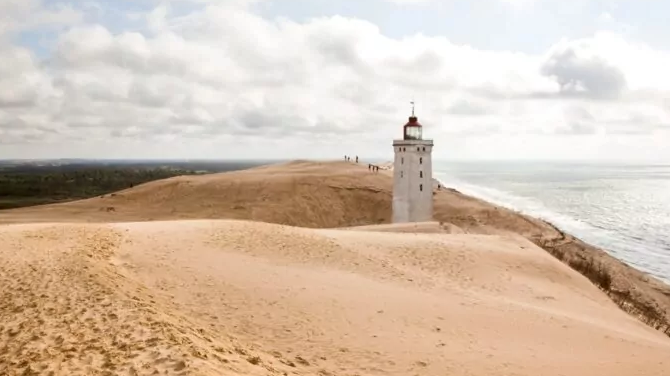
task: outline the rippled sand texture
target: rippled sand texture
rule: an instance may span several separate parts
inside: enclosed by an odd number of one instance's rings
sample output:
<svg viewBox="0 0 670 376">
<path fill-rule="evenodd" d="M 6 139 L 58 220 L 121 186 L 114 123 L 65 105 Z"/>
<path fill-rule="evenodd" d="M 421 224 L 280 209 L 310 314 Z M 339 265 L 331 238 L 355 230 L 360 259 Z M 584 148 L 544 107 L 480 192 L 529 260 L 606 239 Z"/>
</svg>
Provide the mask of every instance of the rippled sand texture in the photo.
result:
<svg viewBox="0 0 670 376">
<path fill-rule="evenodd" d="M 142 223 L 81 225 L 17 225 L 0 227 L 2 274 L 0 374 L 129 374 L 264 375 L 268 374 L 453 375 L 668 375 L 670 340 L 623 312 L 587 280 L 523 238 L 487 235 L 408 234 L 370 231 L 318 230 L 239 221 L 175 221 Z"/>
</svg>

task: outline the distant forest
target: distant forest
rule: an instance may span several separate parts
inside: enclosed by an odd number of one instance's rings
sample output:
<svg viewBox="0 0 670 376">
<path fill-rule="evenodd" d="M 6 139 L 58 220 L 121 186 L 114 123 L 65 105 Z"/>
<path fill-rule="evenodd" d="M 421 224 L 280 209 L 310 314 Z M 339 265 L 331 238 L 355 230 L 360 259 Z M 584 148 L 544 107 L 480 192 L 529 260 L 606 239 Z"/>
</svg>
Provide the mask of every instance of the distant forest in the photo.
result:
<svg viewBox="0 0 670 376">
<path fill-rule="evenodd" d="M 266 163 L 260 162 L 126 162 L 121 161 L 113 163 L 93 162 L 58 163 L 16 163 L 0 162 L 0 210 L 83 199 L 113 192 L 151 181 L 182 175 L 191 175 L 239 170 L 253 167 Z"/>
</svg>

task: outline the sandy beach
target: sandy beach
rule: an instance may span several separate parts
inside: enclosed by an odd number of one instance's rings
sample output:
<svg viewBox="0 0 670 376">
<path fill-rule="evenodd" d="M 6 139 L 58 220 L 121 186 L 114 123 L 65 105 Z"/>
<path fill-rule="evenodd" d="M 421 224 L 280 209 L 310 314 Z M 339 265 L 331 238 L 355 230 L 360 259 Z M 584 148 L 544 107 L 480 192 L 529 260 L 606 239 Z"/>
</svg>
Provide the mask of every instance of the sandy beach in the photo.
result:
<svg viewBox="0 0 670 376">
<path fill-rule="evenodd" d="M 178 177 L 149 183 L 109 195 L 69 203 L 0 211 L 0 375 L 451 375 L 670 375 L 669 336 L 670 287 L 544 222 L 447 189 L 435 190 L 435 222 L 401 225 L 391 225 L 391 178 L 387 170 L 372 174 L 363 163 L 299 161 L 228 173 Z"/>
</svg>

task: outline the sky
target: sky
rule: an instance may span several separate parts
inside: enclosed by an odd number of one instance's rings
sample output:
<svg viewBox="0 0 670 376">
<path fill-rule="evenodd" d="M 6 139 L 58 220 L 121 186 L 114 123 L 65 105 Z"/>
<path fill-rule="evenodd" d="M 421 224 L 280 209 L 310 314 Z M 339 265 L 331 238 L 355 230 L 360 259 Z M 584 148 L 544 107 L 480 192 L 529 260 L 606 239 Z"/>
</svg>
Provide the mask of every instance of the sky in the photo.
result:
<svg viewBox="0 0 670 376">
<path fill-rule="evenodd" d="M 340 158 L 346 154 L 369 159 L 392 158 L 392 140 L 400 137 L 414 100 L 425 138 L 434 139 L 433 158 L 440 160 L 572 160 L 670 163 L 670 26 L 666 23 L 670 2 L 658 0 L 256 0 L 0 0 L 0 159 L 85 158 L 249 159 Z"/>
</svg>

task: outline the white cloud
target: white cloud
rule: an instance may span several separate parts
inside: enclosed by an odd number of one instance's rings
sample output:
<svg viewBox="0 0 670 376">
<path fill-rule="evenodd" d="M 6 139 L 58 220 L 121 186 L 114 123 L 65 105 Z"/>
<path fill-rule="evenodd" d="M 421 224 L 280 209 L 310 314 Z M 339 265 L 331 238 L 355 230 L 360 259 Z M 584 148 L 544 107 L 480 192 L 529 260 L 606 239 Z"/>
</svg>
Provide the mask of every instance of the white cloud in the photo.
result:
<svg viewBox="0 0 670 376">
<path fill-rule="evenodd" d="M 669 128 L 670 78 L 665 73 L 670 55 L 610 33 L 600 33 L 588 38 L 559 41 L 542 55 L 482 50 L 453 43 L 448 38 L 417 35 L 400 39 L 389 38 L 368 21 L 335 16 L 314 19 L 301 23 L 285 19 L 263 19 L 244 6 L 213 2 L 187 14 L 175 14 L 168 3 L 158 4 L 152 11 L 142 14 L 147 31 L 115 31 L 104 25 L 82 24 L 74 18 L 67 21 L 75 25 L 59 35 L 52 51 L 42 62 L 29 49 L 6 43 L 0 45 L 3 63 L 0 67 L 0 135 L 2 145 L 23 145 L 33 152 L 95 154 L 120 157 L 119 153 L 158 156 L 230 157 L 230 153 L 262 157 L 318 156 L 330 150 L 339 157 L 343 148 L 365 148 L 370 155 L 386 156 L 390 138 L 396 137 L 409 111 L 408 102 L 415 98 L 426 132 L 447 148 L 464 140 L 495 135 L 499 143 L 513 145 L 520 139 L 567 144 L 566 135 L 655 134 Z M 53 15 L 33 1 L 30 9 L 14 1 L 12 13 L 30 10 Z M 488 157 L 495 156 L 505 145 L 488 145 Z M 64 151 L 53 146 L 59 144 L 72 145 Z M 468 153 L 474 155 L 482 150 L 473 147 Z M 10 28 L 19 29 L 26 26 L 14 23 Z"/>
<path fill-rule="evenodd" d="M 504 4 L 505 4 L 517 9 L 527 8 L 534 5 L 539 0 L 498 0 L 500 1 Z"/>
<path fill-rule="evenodd" d="M 401 5 L 411 5 L 426 4 L 436 1 L 434 0 L 386 0 L 390 2 Z"/>
<path fill-rule="evenodd" d="M 58 27 L 70 25 L 81 21 L 83 16 L 81 12 L 75 9 L 70 5 L 57 3 L 46 8 L 39 0 L 2 0 L 0 4 L 0 39 L 14 33 L 36 27 Z"/>
<path fill-rule="evenodd" d="M 610 12 L 604 12 L 599 15 L 597 20 L 600 22 L 605 23 L 609 23 L 614 22 L 614 18 Z"/>
</svg>

